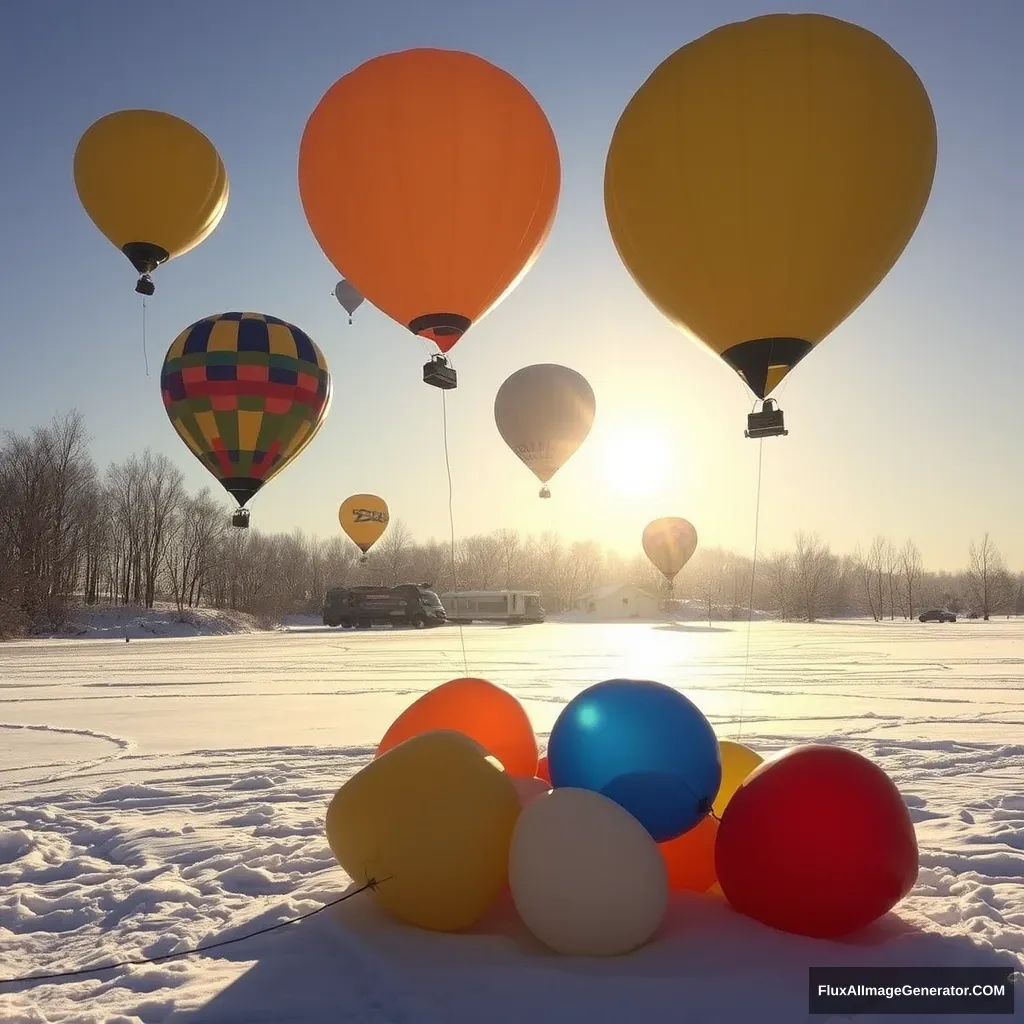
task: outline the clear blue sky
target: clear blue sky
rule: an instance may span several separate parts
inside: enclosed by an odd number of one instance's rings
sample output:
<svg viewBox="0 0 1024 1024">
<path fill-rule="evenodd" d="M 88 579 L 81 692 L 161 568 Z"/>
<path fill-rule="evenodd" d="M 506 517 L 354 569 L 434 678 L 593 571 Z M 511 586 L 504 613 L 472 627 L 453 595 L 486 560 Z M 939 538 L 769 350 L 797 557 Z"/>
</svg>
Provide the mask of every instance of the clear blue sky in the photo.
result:
<svg viewBox="0 0 1024 1024">
<path fill-rule="evenodd" d="M 250 0 L 159 3 L 35 1 L 0 5 L 3 146 L 0 150 L 0 218 L 5 255 L 0 283 L 0 427 L 22 431 L 74 406 L 84 411 L 101 466 L 148 445 L 176 459 L 193 488 L 209 479 L 166 421 L 159 394 L 159 366 L 177 332 L 203 315 L 240 308 L 270 313 L 300 325 L 323 347 L 336 380 L 333 409 L 316 442 L 252 502 L 254 525 L 333 534 L 338 503 L 351 492 L 376 491 L 418 536 L 447 536 L 447 487 L 441 441 L 441 395 L 421 382 L 422 343 L 372 308 L 362 307 L 351 329 L 330 294 L 338 276 L 309 233 L 296 192 L 296 152 L 305 120 L 327 87 L 354 66 L 381 52 L 426 45 L 473 50 L 517 75 L 543 105 L 559 141 L 564 172 L 559 214 L 546 251 L 517 290 L 453 349 L 461 386 L 448 399 L 457 532 L 509 526 L 598 539 L 632 552 L 648 519 L 679 514 L 694 521 L 703 544 L 750 550 L 757 444 L 741 436 L 751 400 L 733 372 L 669 326 L 639 293 L 617 259 L 603 215 L 603 161 L 615 122 L 634 91 L 669 52 L 720 24 L 779 9 L 756 1 L 486 0 L 374 3 Z M 880 289 L 793 374 L 780 394 L 792 434 L 765 442 L 761 550 L 789 544 L 795 529 L 816 530 L 841 550 L 883 531 L 897 541 L 913 535 L 931 567 L 963 565 L 969 542 L 988 529 L 1013 565 L 1024 566 L 1024 453 L 1020 409 L 1024 364 L 1022 340 L 1024 5 L 1018 1 L 848 0 L 815 8 L 864 25 L 887 39 L 913 64 L 929 91 L 939 125 L 939 165 L 931 201 L 914 240 Z M 224 221 L 200 248 L 158 271 L 148 318 L 149 378 L 143 368 L 140 303 L 130 265 L 97 231 L 78 204 L 71 173 L 73 150 L 84 128 L 106 112 L 131 107 L 161 108 L 190 120 L 215 142 L 227 166 L 232 193 Z M 590 440 L 554 479 L 552 501 L 538 501 L 536 481 L 504 446 L 493 424 L 492 399 L 503 378 L 521 366 L 542 360 L 568 364 L 588 377 L 598 398 L 598 421 Z M 663 438 L 670 472 L 659 487 L 608 470 L 609 453 L 625 430 Z"/>
</svg>

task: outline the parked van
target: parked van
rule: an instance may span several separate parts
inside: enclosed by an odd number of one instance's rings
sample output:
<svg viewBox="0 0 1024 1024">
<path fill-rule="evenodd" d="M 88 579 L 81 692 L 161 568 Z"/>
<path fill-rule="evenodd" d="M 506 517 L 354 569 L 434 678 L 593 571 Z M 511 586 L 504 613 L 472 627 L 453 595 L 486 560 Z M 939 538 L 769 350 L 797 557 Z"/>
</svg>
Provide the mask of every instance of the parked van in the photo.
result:
<svg viewBox="0 0 1024 1024">
<path fill-rule="evenodd" d="M 443 594 L 441 599 L 450 622 L 495 621 L 533 623 L 544 622 L 545 612 L 541 605 L 539 593 L 523 591 L 463 591 Z"/>
<path fill-rule="evenodd" d="M 445 610 L 438 596 L 430 588 L 429 584 L 405 584 L 393 588 L 368 586 L 336 587 L 328 589 L 323 606 L 323 621 L 326 626 L 359 627 L 364 628 L 379 624 L 408 625 L 418 628 L 442 625 L 446 620 Z"/>
</svg>

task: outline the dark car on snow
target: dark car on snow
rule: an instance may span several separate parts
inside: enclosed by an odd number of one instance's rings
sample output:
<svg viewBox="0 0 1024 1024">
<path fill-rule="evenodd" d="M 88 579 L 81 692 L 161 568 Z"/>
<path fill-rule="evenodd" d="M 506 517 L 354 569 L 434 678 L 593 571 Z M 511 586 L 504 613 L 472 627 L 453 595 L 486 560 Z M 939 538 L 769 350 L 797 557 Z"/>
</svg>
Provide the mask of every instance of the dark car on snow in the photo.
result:
<svg viewBox="0 0 1024 1024">
<path fill-rule="evenodd" d="M 955 613 L 943 610 L 933 609 L 922 613 L 919 617 L 920 623 L 935 622 L 955 622 L 957 618 Z"/>
</svg>

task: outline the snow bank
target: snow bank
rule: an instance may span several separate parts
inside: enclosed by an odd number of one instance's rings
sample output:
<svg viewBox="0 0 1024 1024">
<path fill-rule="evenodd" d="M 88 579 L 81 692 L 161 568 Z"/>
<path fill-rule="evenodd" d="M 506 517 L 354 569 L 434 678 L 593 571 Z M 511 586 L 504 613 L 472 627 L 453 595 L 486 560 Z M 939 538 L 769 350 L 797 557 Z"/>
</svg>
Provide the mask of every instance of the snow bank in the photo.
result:
<svg viewBox="0 0 1024 1024">
<path fill-rule="evenodd" d="M 75 611 L 72 624 L 65 631 L 37 634 L 40 639 L 122 639 L 126 636 L 130 639 L 162 637 L 167 638 L 181 638 L 197 636 L 211 636 L 258 632 L 259 627 L 255 618 L 249 614 L 230 610 L 203 608 L 185 608 L 180 613 L 173 604 L 157 602 L 154 608 L 148 609 L 135 605 L 113 605 L 81 606 Z"/>
</svg>

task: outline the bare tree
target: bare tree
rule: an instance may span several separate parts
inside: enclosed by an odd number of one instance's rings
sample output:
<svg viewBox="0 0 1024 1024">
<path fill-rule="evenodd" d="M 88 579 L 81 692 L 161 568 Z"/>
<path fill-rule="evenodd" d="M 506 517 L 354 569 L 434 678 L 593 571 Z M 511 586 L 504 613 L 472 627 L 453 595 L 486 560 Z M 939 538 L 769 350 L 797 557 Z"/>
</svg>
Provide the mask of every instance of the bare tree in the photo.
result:
<svg viewBox="0 0 1024 1024">
<path fill-rule="evenodd" d="M 380 565 L 384 580 L 393 586 L 406 582 L 403 578 L 410 561 L 411 534 L 405 524 L 399 519 L 392 519 L 389 523 L 388 528 L 382 539 L 375 547 L 376 558 Z"/>
<path fill-rule="evenodd" d="M 829 599 L 839 577 L 839 563 L 826 544 L 815 534 L 808 535 L 799 531 L 796 535 L 796 548 L 793 561 L 795 582 L 800 608 L 807 622 L 813 622 L 821 613 L 822 608 Z"/>
<path fill-rule="evenodd" d="M 971 543 L 969 554 L 969 567 L 966 574 L 966 583 L 978 613 L 987 621 L 992 613 L 1000 611 L 1008 605 L 1012 592 L 1012 581 L 1000 552 L 986 530 L 980 544 Z"/>
<path fill-rule="evenodd" d="M 899 560 L 900 571 L 902 575 L 902 587 L 905 604 L 906 617 L 913 620 L 914 612 L 914 601 L 922 571 L 922 565 L 921 552 L 912 540 L 908 539 L 900 551 Z"/>
</svg>

